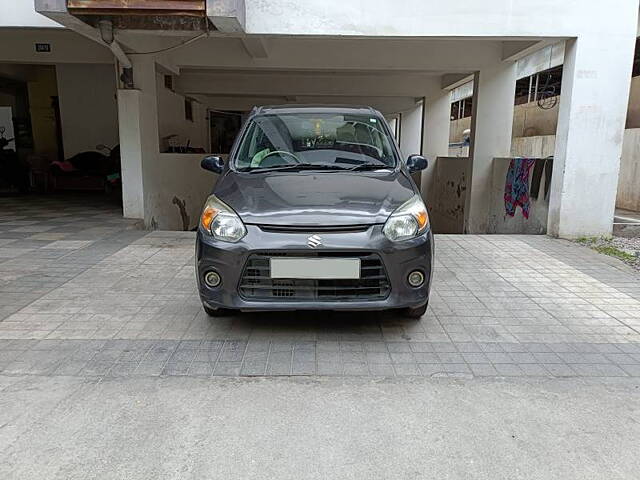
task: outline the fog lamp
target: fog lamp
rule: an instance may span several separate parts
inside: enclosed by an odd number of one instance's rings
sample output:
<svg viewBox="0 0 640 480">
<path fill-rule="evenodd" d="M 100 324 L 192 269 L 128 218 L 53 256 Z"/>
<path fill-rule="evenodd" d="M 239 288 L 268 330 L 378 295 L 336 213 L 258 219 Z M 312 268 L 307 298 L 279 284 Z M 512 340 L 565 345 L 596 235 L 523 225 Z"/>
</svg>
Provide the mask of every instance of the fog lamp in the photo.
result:
<svg viewBox="0 0 640 480">
<path fill-rule="evenodd" d="M 413 271 L 409 274 L 408 279 L 409 284 L 413 287 L 417 287 L 421 286 L 424 282 L 424 274 L 420 271 L 418 270 L 414 270 L 416 271 Z"/>
<path fill-rule="evenodd" d="M 221 283 L 221 278 L 219 274 L 214 271 L 210 271 L 205 274 L 204 279 L 206 285 L 212 288 L 214 288 L 220 285 Z"/>
</svg>

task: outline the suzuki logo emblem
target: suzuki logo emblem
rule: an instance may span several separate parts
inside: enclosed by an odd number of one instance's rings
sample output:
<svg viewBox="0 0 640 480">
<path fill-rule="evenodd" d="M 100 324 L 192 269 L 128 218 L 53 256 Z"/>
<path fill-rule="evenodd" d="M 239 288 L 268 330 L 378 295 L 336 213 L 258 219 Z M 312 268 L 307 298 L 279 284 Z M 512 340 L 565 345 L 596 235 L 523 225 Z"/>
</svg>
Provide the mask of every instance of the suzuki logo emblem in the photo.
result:
<svg viewBox="0 0 640 480">
<path fill-rule="evenodd" d="M 308 237 L 307 245 L 312 248 L 315 248 L 322 245 L 322 240 L 320 236 L 315 234 Z"/>
</svg>

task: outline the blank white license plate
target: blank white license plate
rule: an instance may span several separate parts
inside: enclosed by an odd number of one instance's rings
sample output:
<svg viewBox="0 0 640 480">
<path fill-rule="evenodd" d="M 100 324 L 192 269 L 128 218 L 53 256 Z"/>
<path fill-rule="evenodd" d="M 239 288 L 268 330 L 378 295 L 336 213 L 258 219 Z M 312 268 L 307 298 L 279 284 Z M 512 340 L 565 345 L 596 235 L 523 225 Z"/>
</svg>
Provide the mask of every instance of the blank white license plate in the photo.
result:
<svg viewBox="0 0 640 480">
<path fill-rule="evenodd" d="M 271 278 L 284 279 L 360 279 L 360 258 L 270 258 L 270 266 Z"/>
</svg>

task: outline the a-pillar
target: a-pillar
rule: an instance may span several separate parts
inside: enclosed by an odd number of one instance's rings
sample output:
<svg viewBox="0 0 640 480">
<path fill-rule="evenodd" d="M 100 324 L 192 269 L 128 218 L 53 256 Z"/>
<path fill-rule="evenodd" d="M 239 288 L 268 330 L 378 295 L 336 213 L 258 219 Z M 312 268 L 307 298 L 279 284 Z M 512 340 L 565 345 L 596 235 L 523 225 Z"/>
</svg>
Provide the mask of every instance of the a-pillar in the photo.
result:
<svg viewBox="0 0 640 480">
<path fill-rule="evenodd" d="M 149 179 L 145 177 L 145 172 L 153 162 L 157 160 L 159 151 L 157 101 L 155 60 L 148 56 L 132 56 L 134 84 L 135 89 L 118 89 L 118 110 L 122 176 L 123 214 L 128 218 L 144 219 L 147 226 L 152 223 L 145 207 L 145 184 Z"/>
<path fill-rule="evenodd" d="M 493 159 L 497 157 L 510 157 L 514 109 L 516 76 L 516 64 L 512 62 L 502 62 L 490 68 L 484 69 L 474 75 L 474 86 L 470 154 L 471 160 L 470 189 L 466 198 L 465 211 L 465 233 L 486 233 L 488 224 Z"/>
<path fill-rule="evenodd" d="M 566 238 L 576 238 L 582 236 L 605 236 L 611 234 L 616 197 L 620 161 L 635 44 L 635 21 L 625 20 L 613 34 L 605 36 L 591 35 L 570 40 L 566 44 L 552 181 L 548 222 L 548 231 L 550 235 Z M 637 12 L 637 4 L 634 12 L 629 12 L 632 18 Z"/>
</svg>

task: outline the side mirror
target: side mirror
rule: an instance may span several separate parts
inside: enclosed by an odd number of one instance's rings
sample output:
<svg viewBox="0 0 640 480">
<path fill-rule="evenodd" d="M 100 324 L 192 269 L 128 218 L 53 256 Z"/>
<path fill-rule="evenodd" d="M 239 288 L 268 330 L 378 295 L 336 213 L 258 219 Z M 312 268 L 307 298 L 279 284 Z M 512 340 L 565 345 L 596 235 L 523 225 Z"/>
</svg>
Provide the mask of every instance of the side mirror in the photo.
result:
<svg viewBox="0 0 640 480">
<path fill-rule="evenodd" d="M 410 173 L 414 173 L 418 171 L 426 169 L 428 165 L 427 159 L 420 155 L 415 154 L 409 156 L 406 162 L 407 167 Z"/>
<path fill-rule="evenodd" d="M 224 162 L 221 158 L 217 156 L 210 155 L 203 158 L 201 162 L 201 167 L 206 170 L 210 171 L 217 174 L 221 174 L 223 170 L 224 166 Z"/>
</svg>

